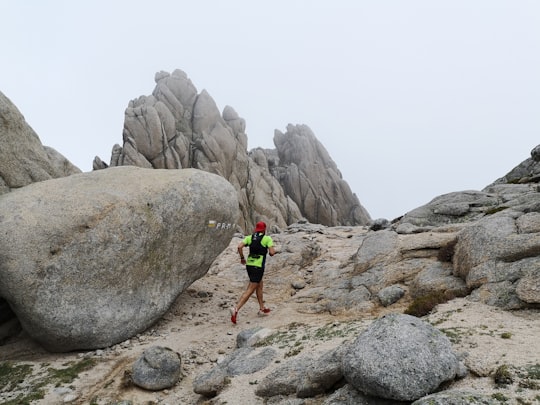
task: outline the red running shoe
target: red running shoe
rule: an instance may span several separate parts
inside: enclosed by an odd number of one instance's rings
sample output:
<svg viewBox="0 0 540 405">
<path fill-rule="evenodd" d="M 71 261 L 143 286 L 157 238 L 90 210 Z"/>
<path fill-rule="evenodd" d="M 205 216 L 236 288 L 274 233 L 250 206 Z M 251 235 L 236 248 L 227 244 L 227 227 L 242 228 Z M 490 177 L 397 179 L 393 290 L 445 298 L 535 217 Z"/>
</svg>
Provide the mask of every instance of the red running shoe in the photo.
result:
<svg viewBox="0 0 540 405">
<path fill-rule="evenodd" d="M 237 319 L 238 313 L 237 309 L 233 307 L 234 308 L 230 308 L 231 317 L 231 321 L 234 325 L 235 324 L 237 323 Z"/>
<path fill-rule="evenodd" d="M 259 316 L 265 316 L 267 315 L 272 311 L 268 308 L 262 308 L 264 309 L 260 309 L 258 313 Z"/>
</svg>

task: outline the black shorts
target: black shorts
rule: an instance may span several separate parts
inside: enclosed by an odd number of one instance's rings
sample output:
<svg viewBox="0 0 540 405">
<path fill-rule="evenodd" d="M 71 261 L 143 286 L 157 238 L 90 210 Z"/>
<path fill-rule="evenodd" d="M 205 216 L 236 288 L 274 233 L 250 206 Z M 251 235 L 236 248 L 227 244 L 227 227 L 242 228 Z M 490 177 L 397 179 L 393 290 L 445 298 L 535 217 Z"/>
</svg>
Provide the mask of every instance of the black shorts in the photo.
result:
<svg viewBox="0 0 540 405">
<path fill-rule="evenodd" d="M 264 272 L 264 268 L 257 267 L 248 265 L 246 268 L 249 278 L 250 282 L 256 283 L 260 283 L 262 280 Z"/>
</svg>

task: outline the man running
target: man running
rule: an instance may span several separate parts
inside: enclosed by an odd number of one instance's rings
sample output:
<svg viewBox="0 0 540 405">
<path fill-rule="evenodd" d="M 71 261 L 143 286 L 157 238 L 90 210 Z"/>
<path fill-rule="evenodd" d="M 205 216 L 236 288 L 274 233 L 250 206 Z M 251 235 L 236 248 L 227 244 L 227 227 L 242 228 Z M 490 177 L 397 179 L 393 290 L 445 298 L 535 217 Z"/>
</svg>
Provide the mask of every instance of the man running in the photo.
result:
<svg viewBox="0 0 540 405">
<path fill-rule="evenodd" d="M 242 295 L 237 303 L 236 307 L 231 308 L 231 323 L 236 324 L 237 322 L 238 312 L 255 291 L 259 306 L 259 315 L 267 315 L 271 309 L 264 307 L 263 294 L 263 279 L 267 252 L 270 256 L 274 256 L 275 252 L 273 245 L 273 241 L 271 237 L 265 234 L 266 230 L 266 224 L 261 221 L 256 224 L 253 234 L 246 236 L 238 246 L 238 252 L 240 256 L 241 263 L 245 265 L 250 280 L 246 290 Z M 243 251 L 244 246 L 249 246 L 249 254 L 246 262 Z"/>
</svg>

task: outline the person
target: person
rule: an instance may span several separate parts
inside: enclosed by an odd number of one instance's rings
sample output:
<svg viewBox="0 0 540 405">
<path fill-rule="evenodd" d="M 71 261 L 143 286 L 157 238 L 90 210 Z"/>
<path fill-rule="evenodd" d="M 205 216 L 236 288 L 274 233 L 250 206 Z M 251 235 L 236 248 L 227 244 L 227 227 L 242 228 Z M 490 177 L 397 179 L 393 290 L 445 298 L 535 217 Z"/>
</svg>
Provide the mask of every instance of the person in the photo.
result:
<svg viewBox="0 0 540 405">
<path fill-rule="evenodd" d="M 237 250 L 240 256 L 241 263 L 246 266 L 249 279 L 249 283 L 246 290 L 241 296 L 236 306 L 230 309 L 231 315 L 231 323 L 236 324 L 238 317 L 238 312 L 255 291 L 259 306 L 259 310 L 258 315 L 262 316 L 269 314 L 271 310 L 264 306 L 263 295 L 263 278 L 266 260 L 266 255 L 274 256 L 275 252 L 272 238 L 266 234 L 266 224 L 261 221 L 256 224 L 252 235 L 247 235 L 238 246 Z M 246 261 L 243 250 L 247 245 L 249 248 L 249 254 Z"/>
</svg>

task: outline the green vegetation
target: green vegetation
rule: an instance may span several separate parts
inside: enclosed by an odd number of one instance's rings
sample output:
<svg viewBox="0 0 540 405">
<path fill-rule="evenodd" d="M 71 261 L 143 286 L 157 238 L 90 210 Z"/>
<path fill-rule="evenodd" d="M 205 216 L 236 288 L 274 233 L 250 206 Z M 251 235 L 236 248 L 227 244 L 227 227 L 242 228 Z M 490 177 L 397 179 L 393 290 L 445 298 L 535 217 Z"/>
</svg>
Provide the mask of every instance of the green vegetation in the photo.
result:
<svg viewBox="0 0 540 405">
<path fill-rule="evenodd" d="M 14 394 L 13 398 L 2 403 L 5 405 L 29 405 L 31 401 L 42 399 L 44 396 L 43 386 L 47 384 L 42 383 L 34 384 L 32 392 L 24 392 L 22 387 L 25 382 L 25 380 L 32 376 L 33 368 L 31 365 L 25 364 L 16 364 L 9 362 L 0 363 L 0 392 L 3 393 L 10 392 Z"/>
<path fill-rule="evenodd" d="M 329 340 L 337 338 L 345 338 L 358 333 L 358 331 L 353 322 L 346 322 L 342 323 L 332 322 L 320 327 L 310 327 L 306 325 L 295 323 L 289 324 L 286 330 L 279 331 L 269 336 L 254 345 L 258 347 L 268 346 L 272 345 L 282 349 L 288 349 L 284 356 L 285 358 L 295 356 L 299 354 L 304 350 L 306 341 L 312 343 Z"/>
<path fill-rule="evenodd" d="M 467 333 L 469 333 L 467 329 L 465 328 L 453 327 L 451 328 L 444 328 L 440 329 L 448 338 L 451 342 L 452 343 L 456 344 L 461 342 L 462 336 Z"/>
<path fill-rule="evenodd" d="M 496 206 L 498 207 L 494 207 L 487 210 L 485 212 L 486 215 L 491 215 L 504 210 L 508 208 L 509 207 L 503 206 Z"/>
<path fill-rule="evenodd" d="M 60 386 L 63 384 L 69 384 L 78 377 L 78 374 L 93 367 L 97 362 L 92 359 L 84 359 L 78 362 L 72 362 L 65 365 L 67 367 L 56 369 L 51 367 L 40 370 L 34 375 L 34 368 L 28 364 L 15 364 L 11 362 L 6 362 L 0 363 L 0 393 L 12 393 L 14 397 L 1 403 L 4 405 L 29 405 L 32 401 L 36 401 L 44 398 L 45 394 L 45 386 L 50 385 Z M 44 368 L 48 365 L 42 365 Z"/>
<path fill-rule="evenodd" d="M 502 339 L 510 339 L 512 335 L 512 333 L 508 332 L 504 332 L 500 335 Z"/>
<path fill-rule="evenodd" d="M 526 369 L 527 373 L 527 377 L 533 379 L 540 380 L 540 364 L 533 364 L 535 365 L 528 366 Z"/>
<path fill-rule="evenodd" d="M 77 378 L 79 373 L 91 369 L 97 362 L 93 359 L 84 359 L 79 362 L 73 362 L 66 364 L 67 368 L 57 369 L 53 368 L 49 369 L 49 374 L 52 381 L 58 386 L 64 384 L 68 384 Z"/>
<path fill-rule="evenodd" d="M 0 363 L 0 392 L 13 391 L 20 383 L 24 381 L 27 376 L 31 375 L 32 371 L 32 366 L 25 364 L 19 365 L 15 365 L 9 362 Z"/>
<path fill-rule="evenodd" d="M 532 380 L 540 380 L 540 364 L 534 364 L 532 365 L 526 366 L 518 370 L 516 373 L 519 378 L 523 379 L 524 383 L 522 384 L 533 386 L 539 384 Z M 528 388 L 527 386 L 523 388 Z M 539 388 L 534 388 L 537 389 Z"/>
<path fill-rule="evenodd" d="M 494 374 L 494 382 L 495 382 L 497 386 L 505 386 L 513 383 L 513 379 L 510 371 L 508 366 L 506 365 L 502 365 L 497 368 L 497 369 Z"/>
<path fill-rule="evenodd" d="M 508 399 L 504 394 L 500 393 L 494 393 L 493 395 L 492 393 L 492 398 L 493 398 L 501 402 L 507 402 L 508 400 Z"/>
</svg>

